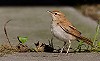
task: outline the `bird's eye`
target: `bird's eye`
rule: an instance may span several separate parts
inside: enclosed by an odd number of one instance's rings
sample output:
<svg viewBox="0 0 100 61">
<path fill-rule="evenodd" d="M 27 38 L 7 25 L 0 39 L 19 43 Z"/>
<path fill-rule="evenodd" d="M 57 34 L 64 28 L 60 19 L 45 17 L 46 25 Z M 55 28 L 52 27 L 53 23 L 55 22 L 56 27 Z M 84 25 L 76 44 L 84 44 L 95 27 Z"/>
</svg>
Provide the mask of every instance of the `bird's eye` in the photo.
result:
<svg viewBox="0 0 100 61">
<path fill-rule="evenodd" d="M 57 15 L 57 13 L 54 14 Z"/>
</svg>

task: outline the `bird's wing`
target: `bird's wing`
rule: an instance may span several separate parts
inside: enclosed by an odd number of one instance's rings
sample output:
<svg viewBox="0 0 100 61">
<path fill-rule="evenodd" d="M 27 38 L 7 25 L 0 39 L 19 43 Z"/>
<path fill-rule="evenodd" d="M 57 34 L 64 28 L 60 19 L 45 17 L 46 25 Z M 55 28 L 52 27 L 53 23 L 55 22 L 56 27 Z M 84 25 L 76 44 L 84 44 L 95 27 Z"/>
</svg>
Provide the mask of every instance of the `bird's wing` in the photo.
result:
<svg viewBox="0 0 100 61">
<path fill-rule="evenodd" d="M 80 32 L 73 26 L 71 25 L 73 24 L 68 23 L 70 24 L 64 23 L 59 23 L 58 25 L 67 33 L 68 33 L 76 37 L 80 37 L 81 33 L 82 32 Z"/>
</svg>

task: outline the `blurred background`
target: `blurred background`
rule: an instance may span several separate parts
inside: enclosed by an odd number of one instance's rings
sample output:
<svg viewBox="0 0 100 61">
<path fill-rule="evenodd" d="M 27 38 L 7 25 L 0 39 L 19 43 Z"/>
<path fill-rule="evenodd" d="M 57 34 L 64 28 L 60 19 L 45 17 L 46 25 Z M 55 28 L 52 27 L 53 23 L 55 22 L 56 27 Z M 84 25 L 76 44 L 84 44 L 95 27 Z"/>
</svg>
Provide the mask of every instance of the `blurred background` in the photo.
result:
<svg viewBox="0 0 100 61">
<path fill-rule="evenodd" d="M 7 24 L 7 30 L 8 36 L 11 42 L 11 44 L 15 45 L 18 44 L 17 36 L 24 36 L 28 37 L 28 42 L 26 44 L 30 46 L 34 46 L 34 43 L 38 41 L 46 43 L 48 43 L 48 39 L 49 40 L 53 37 L 50 31 L 50 24 L 52 19 L 50 15 L 45 11 L 50 10 L 58 10 L 62 12 L 66 15 L 66 19 L 67 17 L 72 23 L 84 36 L 93 40 L 96 30 L 96 28 L 98 21 L 100 18 L 100 7 L 99 0 L 68 0 L 41 0 L 23 0 L 0 0 L 0 31 L 0 44 L 5 44 L 7 40 L 3 29 L 5 22 L 11 19 L 12 21 Z M 54 46 L 61 46 L 62 48 L 63 42 L 58 40 L 59 39 L 54 38 L 53 42 L 54 44 Z M 98 37 L 97 38 L 99 42 L 100 40 L 100 30 L 99 33 Z M 79 42 L 72 42 L 75 43 L 71 46 L 77 46 L 77 43 Z"/>
<path fill-rule="evenodd" d="M 8 6 L 34 6 L 32 5 L 37 6 L 55 6 L 56 5 L 61 6 L 64 5 L 62 6 L 68 5 L 72 6 L 86 4 L 96 4 L 100 3 L 100 1 L 98 0 L 0 0 L 0 5 L 6 6 L 10 5 Z"/>
</svg>

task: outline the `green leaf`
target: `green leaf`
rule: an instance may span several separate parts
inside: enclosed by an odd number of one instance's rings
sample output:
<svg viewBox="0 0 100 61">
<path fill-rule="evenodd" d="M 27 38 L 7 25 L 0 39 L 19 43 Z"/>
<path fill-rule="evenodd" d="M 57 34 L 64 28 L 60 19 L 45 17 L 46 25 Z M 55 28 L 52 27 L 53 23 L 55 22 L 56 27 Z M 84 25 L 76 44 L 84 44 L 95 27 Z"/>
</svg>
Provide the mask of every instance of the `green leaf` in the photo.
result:
<svg viewBox="0 0 100 61">
<path fill-rule="evenodd" d="M 81 47 L 83 43 L 83 41 L 80 41 L 79 44 Z"/>
<path fill-rule="evenodd" d="M 27 43 L 28 37 L 24 37 L 18 36 L 18 39 L 20 43 L 24 44 L 26 41 Z"/>
<path fill-rule="evenodd" d="M 96 32 L 94 36 L 93 45 L 95 45 L 96 40 L 97 42 L 97 37 L 99 33 L 100 27 L 99 23 L 96 28 Z"/>
<path fill-rule="evenodd" d="M 98 41 L 97 46 L 100 47 L 100 42 L 99 43 Z"/>
</svg>

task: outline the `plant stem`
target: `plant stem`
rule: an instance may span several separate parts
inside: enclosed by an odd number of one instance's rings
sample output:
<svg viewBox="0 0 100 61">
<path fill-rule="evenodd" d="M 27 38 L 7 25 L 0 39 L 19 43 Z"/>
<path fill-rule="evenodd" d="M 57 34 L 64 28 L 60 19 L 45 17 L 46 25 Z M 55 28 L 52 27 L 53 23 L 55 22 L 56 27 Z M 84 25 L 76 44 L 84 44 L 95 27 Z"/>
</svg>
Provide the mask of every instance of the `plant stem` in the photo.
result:
<svg viewBox="0 0 100 61">
<path fill-rule="evenodd" d="M 7 23 L 11 21 L 12 20 L 8 20 L 4 25 L 4 30 L 7 40 L 7 41 L 9 44 L 12 49 L 12 46 L 8 37 L 7 31 L 6 28 Z"/>
<path fill-rule="evenodd" d="M 94 46 L 97 39 L 97 37 L 99 33 L 100 25 L 98 24 L 96 28 L 96 32 L 94 36 L 93 44 Z"/>
</svg>

